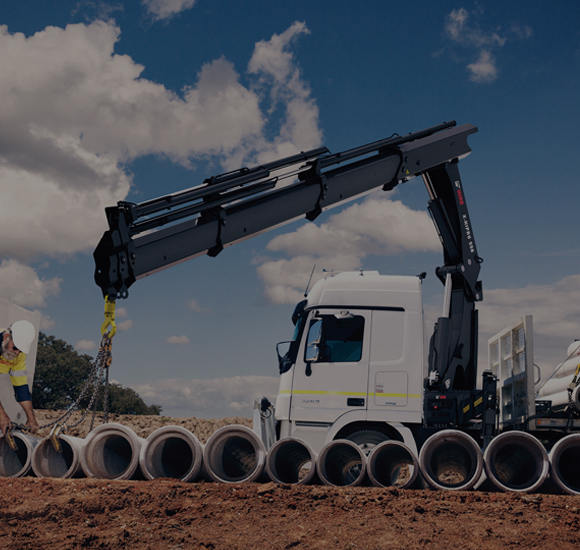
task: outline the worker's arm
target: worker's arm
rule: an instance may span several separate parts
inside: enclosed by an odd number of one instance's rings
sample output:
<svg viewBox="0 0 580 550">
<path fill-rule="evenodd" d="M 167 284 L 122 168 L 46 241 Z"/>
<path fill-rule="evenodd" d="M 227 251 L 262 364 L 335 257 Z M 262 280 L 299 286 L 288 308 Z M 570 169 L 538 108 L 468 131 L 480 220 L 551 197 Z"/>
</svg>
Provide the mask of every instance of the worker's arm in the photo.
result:
<svg viewBox="0 0 580 550">
<path fill-rule="evenodd" d="M 11 423 L 10 419 L 5 410 L 2 404 L 0 402 L 0 428 L 2 431 L 2 435 L 4 436 L 9 428 L 11 427 Z"/>
<path fill-rule="evenodd" d="M 35 417 L 34 410 L 32 405 L 32 401 L 21 401 L 20 404 L 24 410 L 26 414 L 27 418 L 26 426 L 29 426 L 30 432 L 35 433 L 39 430 L 39 426 L 37 421 Z"/>
</svg>

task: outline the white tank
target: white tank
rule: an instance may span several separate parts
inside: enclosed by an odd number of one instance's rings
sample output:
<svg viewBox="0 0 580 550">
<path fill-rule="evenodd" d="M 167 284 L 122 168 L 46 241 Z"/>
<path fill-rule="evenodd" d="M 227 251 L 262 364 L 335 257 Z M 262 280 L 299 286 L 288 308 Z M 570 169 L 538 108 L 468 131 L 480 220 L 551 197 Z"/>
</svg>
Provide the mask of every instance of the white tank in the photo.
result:
<svg viewBox="0 0 580 550">
<path fill-rule="evenodd" d="M 568 397 L 568 386 L 571 384 L 577 368 L 580 363 L 580 341 L 575 341 L 568 347 L 566 360 L 558 366 L 555 372 L 552 376 L 540 389 L 537 394 L 537 399 L 544 400 L 551 400 L 553 408 L 567 406 L 569 402 Z"/>
</svg>

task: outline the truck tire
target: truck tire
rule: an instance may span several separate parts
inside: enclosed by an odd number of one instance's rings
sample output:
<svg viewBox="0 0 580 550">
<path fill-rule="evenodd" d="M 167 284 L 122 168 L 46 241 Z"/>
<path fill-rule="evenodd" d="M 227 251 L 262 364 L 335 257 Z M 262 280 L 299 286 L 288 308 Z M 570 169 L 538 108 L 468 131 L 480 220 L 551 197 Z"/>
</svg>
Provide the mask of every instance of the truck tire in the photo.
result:
<svg viewBox="0 0 580 550">
<path fill-rule="evenodd" d="M 367 457 L 375 446 L 391 438 L 379 431 L 370 429 L 365 429 L 356 431 L 344 438 L 358 445 Z"/>
</svg>

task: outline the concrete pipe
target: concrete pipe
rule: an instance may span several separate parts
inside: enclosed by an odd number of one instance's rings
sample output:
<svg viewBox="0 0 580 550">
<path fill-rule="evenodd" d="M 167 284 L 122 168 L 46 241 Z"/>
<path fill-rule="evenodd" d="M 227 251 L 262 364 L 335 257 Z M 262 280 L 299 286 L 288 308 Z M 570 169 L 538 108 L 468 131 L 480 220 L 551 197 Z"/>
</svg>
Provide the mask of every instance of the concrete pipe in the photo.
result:
<svg viewBox="0 0 580 550">
<path fill-rule="evenodd" d="M 374 447 L 367 458 L 367 470 L 368 476 L 373 485 L 380 487 L 393 487 L 404 489 L 412 487 L 417 479 L 419 472 L 418 460 L 406 445 L 398 441 L 387 440 Z"/>
<path fill-rule="evenodd" d="M 484 455 L 485 468 L 488 479 L 494 486 L 502 491 L 531 492 L 538 490 L 548 477 L 549 471 L 549 461 L 547 453 L 540 441 L 528 433 L 519 431 L 509 431 L 496 436 L 490 443 L 486 449 Z"/>
<path fill-rule="evenodd" d="M 163 477 L 178 479 L 184 481 L 193 481 L 199 476 L 202 467 L 203 449 L 201 444 L 193 433 L 180 426 L 164 426 L 151 433 L 141 448 L 139 461 L 142 472 L 145 478 L 151 480 Z"/>
<path fill-rule="evenodd" d="M 255 432 L 245 426 L 237 425 L 229 425 L 218 429 L 208 440 L 203 451 L 203 461 L 204 469 L 212 480 L 224 483 L 232 483 L 257 481 L 264 469 L 266 456 L 265 447 Z"/>
<path fill-rule="evenodd" d="M 269 449 L 266 460 L 266 470 L 271 480 L 277 483 L 290 484 L 308 484 L 312 481 L 316 473 L 316 455 L 309 445 L 303 441 L 295 438 L 286 438 L 278 441 Z"/>
<path fill-rule="evenodd" d="M 580 434 L 571 434 L 558 441 L 551 450 L 549 455 L 551 479 L 554 484 L 565 493 L 576 495 L 580 495 Z"/>
<path fill-rule="evenodd" d="M 59 436 L 59 440 L 62 452 L 57 452 L 49 438 L 43 439 L 35 448 L 32 457 L 32 468 L 37 477 L 70 478 L 84 477 L 80 459 L 84 439 L 63 434 Z"/>
<path fill-rule="evenodd" d="M 426 440 L 419 453 L 419 465 L 426 482 L 435 489 L 463 491 L 472 489 L 480 479 L 483 469 L 483 458 L 481 449 L 472 437 L 465 433 L 457 430 L 448 429 L 435 433 Z"/>
<path fill-rule="evenodd" d="M 356 443 L 348 440 L 334 440 L 323 447 L 317 459 L 317 471 L 321 480 L 325 485 L 336 486 L 356 486 L 361 484 L 365 477 L 367 463 L 367 459 L 364 453 Z"/>
<path fill-rule="evenodd" d="M 31 435 L 13 431 L 12 435 L 17 446 L 17 450 L 13 451 L 4 437 L 0 438 L 0 476 L 5 477 L 20 477 L 26 475 L 30 472 L 32 457 L 34 449 L 38 444 L 40 439 Z"/>
<path fill-rule="evenodd" d="M 115 480 L 126 480 L 139 477 L 140 473 L 139 464 L 139 457 L 141 448 L 146 441 L 142 438 L 138 437 L 133 430 L 120 424 L 112 423 L 100 425 L 89 433 L 82 448 L 81 455 L 81 465 L 88 477 Z"/>
</svg>

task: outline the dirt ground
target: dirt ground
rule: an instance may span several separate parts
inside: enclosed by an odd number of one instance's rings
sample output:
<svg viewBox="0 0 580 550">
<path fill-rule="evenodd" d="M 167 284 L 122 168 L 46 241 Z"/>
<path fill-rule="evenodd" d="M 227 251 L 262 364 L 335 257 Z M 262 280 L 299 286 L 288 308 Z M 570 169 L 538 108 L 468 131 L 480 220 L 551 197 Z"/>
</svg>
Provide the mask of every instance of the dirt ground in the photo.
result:
<svg viewBox="0 0 580 550">
<path fill-rule="evenodd" d="M 271 483 L 219 484 L 204 481 L 189 483 L 166 479 L 151 481 L 116 481 L 85 479 L 66 480 L 26 478 L 0 478 L 0 547 L 13 550 L 56 548 L 133 549 L 287 549 L 291 548 L 336 549 L 500 549 L 513 547 L 551 549 L 577 548 L 580 541 L 580 497 L 560 495 L 383 489 L 372 487 L 341 488 L 318 486 L 290 486 Z M 249 425 L 249 419 L 222 419 L 209 421 L 197 419 L 167 419 L 163 417 L 118 417 L 109 419 L 130 426 L 143 438 L 160 425 L 177 424 L 192 430 L 203 443 L 217 427 L 234 422 Z M 38 415 L 40 424 L 47 421 L 42 410 Z M 82 428 L 70 435 L 86 436 Z"/>
</svg>

